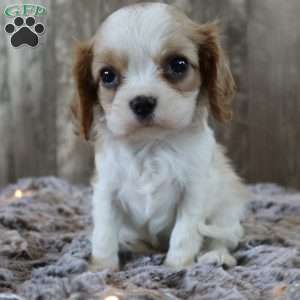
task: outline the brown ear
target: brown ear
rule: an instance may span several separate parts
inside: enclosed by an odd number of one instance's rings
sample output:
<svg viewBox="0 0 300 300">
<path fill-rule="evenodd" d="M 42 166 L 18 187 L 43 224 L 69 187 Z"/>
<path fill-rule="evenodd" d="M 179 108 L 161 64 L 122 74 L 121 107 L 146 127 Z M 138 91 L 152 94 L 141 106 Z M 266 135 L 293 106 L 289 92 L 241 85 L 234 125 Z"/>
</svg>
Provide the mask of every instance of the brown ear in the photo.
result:
<svg viewBox="0 0 300 300">
<path fill-rule="evenodd" d="M 77 119 L 79 126 L 79 131 L 81 136 L 88 140 L 89 138 L 89 134 L 93 121 L 93 110 L 94 106 L 97 102 L 97 85 L 94 80 L 92 74 L 92 66 L 93 56 L 92 47 L 91 43 L 81 43 L 76 46 L 75 53 L 75 61 L 73 71 L 77 93 L 76 94 L 75 100 L 71 108 L 74 118 Z"/>
<path fill-rule="evenodd" d="M 206 90 L 209 102 L 210 109 L 214 117 L 219 121 L 225 121 L 231 119 L 232 113 L 230 108 L 231 100 L 235 93 L 235 84 L 228 64 L 220 44 L 218 30 L 216 24 L 206 24 L 198 27 L 197 31 L 198 39 L 200 36 L 199 53 L 199 63 L 202 80 L 202 87 Z"/>
</svg>

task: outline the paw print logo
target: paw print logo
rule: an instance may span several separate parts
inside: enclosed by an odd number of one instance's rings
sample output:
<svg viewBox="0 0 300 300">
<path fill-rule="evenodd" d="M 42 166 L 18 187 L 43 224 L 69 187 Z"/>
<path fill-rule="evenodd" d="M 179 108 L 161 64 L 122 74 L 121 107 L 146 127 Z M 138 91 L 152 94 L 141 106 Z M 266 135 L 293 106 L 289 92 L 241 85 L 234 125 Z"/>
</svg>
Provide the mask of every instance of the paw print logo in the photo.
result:
<svg viewBox="0 0 300 300">
<path fill-rule="evenodd" d="M 13 23 L 10 23 L 5 26 L 5 31 L 9 34 L 11 34 L 11 43 L 13 47 L 18 47 L 22 45 L 27 45 L 33 47 L 37 46 L 39 41 L 39 36 L 43 34 L 45 30 L 45 26 L 41 23 L 37 23 L 36 25 L 36 20 L 32 17 L 31 16 L 26 18 L 26 20 L 25 20 L 21 17 L 17 17 L 15 18 Z"/>
</svg>

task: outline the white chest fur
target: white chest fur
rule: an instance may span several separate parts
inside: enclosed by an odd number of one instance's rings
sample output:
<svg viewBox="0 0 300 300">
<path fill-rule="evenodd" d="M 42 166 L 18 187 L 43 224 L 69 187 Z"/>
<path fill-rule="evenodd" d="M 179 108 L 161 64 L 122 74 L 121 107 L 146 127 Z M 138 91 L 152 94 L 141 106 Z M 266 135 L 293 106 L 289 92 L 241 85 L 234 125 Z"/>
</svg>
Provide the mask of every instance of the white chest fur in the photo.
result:
<svg viewBox="0 0 300 300">
<path fill-rule="evenodd" d="M 144 146 L 133 153 L 128 151 L 127 156 L 127 164 L 120 163 L 119 166 L 120 177 L 124 178 L 120 183 L 118 197 L 123 211 L 128 217 L 135 228 L 142 228 L 147 231 L 151 235 L 155 235 L 167 228 L 173 224 L 177 205 L 180 199 L 183 187 L 181 185 L 178 172 L 180 167 L 176 162 L 177 158 L 176 152 L 170 147 L 162 142 L 155 142 L 152 144 Z"/>
<path fill-rule="evenodd" d="M 151 240 L 161 233 L 167 233 L 171 230 L 175 220 L 177 207 L 183 196 L 191 176 L 198 176 L 201 171 L 199 165 L 203 167 L 209 159 L 207 153 L 212 154 L 206 149 L 212 137 L 210 131 L 202 137 L 195 133 L 189 134 L 181 134 L 178 138 L 177 136 L 169 138 L 156 140 L 143 144 L 135 145 L 120 141 L 107 139 L 102 152 L 96 155 L 96 165 L 102 184 L 110 187 L 115 196 L 114 200 L 122 213 L 123 217 L 123 222 L 136 230 L 140 235 L 149 236 Z M 206 143 L 206 148 L 201 146 Z M 193 155 L 198 152 L 197 156 Z"/>
<path fill-rule="evenodd" d="M 163 142 L 156 141 L 146 145 L 142 145 L 137 148 L 133 148 L 125 144 L 118 145 L 110 155 L 114 156 L 112 167 L 114 171 L 113 177 L 116 184 L 116 193 L 117 201 L 123 214 L 124 222 L 137 230 L 140 234 L 153 237 L 166 230 L 170 230 L 175 218 L 176 208 L 181 196 L 183 189 L 180 177 L 183 172 L 177 162 L 179 156 L 172 147 Z"/>
</svg>

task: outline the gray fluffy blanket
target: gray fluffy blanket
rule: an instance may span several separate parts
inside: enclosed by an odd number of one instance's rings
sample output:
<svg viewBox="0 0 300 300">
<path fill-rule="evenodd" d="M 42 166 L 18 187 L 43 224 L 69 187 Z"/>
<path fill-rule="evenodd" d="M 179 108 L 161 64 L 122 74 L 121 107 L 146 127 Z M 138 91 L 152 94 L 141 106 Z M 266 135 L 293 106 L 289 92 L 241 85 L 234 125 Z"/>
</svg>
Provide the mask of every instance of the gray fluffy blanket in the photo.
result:
<svg viewBox="0 0 300 300">
<path fill-rule="evenodd" d="M 120 253 L 122 268 L 120 272 L 105 271 L 93 273 L 88 271 L 88 261 L 90 254 L 89 234 L 92 223 L 90 212 L 91 189 L 86 187 L 73 186 L 62 180 L 55 178 L 25 179 L 0 191 L 0 300 L 34 299 L 38 300 L 57 299 L 103 299 L 110 295 L 115 295 L 119 298 L 106 298 L 110 300 L 120 299 L 127 300 L 183 299 L 228 300 L 257 299 L 300 300 L 300 193 L 289 191 L 271 184 L 257 185 L 249 187 L 253 194 L 244 225 L 246 229 L 246 236 L 234 254 L 238 261 L 238 266 L 230 269 L 208 265 L 195 265 L 187 269 L 173 270 L 162 265 L 164 254 L 157 254 L 150 256 L 138 256 L 131 253 Z M 15 193 L 18 188 L 23 194 Z"/>
</svg>

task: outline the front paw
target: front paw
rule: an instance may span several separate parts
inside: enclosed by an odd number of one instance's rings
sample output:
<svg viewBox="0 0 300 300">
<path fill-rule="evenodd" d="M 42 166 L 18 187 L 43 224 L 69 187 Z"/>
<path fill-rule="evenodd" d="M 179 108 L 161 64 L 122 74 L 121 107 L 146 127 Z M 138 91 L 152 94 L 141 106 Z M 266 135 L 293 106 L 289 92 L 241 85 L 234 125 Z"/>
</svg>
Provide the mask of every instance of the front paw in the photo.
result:
<svg viewBox="0 0 300 300">
<path fill-rule="evenodd" d="M 118 271 L 119 269 L 119 264 L 118 257 L 106 258 L 101 258 L 96 256 L 92 256 L 91 259 L 89 266 L 89 270 L 93 272 L 102 271 L 100 270 L 108 269 L 112 271 Z"/>
<path fill-rule="evenodd" d="M 176 253 L 168 252 L 167 256 L 164 262 L 164 265 L 169 267 L 177 269 L 181 269 L 189 266 L 193 264 L 194 262 L 195 257 L 186 255 L 186 253 Z"/>
</svg>

